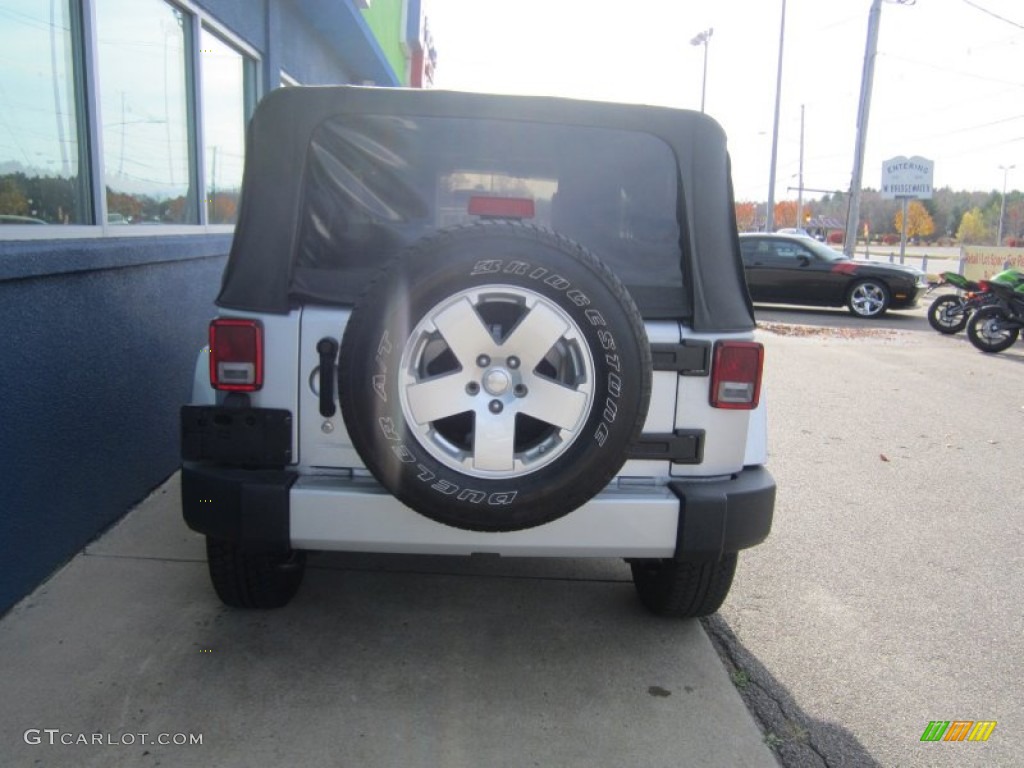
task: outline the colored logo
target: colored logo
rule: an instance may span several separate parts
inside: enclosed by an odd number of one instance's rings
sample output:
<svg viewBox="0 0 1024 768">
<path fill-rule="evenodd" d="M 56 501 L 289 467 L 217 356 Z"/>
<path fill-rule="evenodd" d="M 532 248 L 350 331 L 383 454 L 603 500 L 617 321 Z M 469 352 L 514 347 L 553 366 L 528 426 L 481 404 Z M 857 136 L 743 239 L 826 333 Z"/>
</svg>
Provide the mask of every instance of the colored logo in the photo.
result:
<svg viewBox="0 0 1024 768">
<path fill-rule="evenodd" d="M 997 725 L 997 721 L 930 721 L 924 731 L 920 740 L 933 742 L 940 741 L 987 741 Z"/>
</svg>

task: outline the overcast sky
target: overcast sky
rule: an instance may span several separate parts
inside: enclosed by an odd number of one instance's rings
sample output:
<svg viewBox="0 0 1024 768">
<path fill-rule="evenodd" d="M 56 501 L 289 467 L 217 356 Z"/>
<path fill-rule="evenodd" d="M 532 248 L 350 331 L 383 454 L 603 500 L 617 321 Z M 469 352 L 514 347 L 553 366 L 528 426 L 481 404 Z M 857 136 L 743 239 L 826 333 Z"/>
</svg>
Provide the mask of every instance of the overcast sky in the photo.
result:
<svg viewBox="0 0 1024 768">
<path fill-rule="evenodd" d="M 689 43 L 698 32 L 713 27 L 708 52 L 706 109 L 728 132 L 737 200 L 767 200 L 782 0 L 424 0 L 438 55 L 436 88 L 557 95 L 700 109 L 703 48 Z M 935 161 L 935 186 L 974 190 L 1001 189 L 1004 173 L 998 166 L 1017 165 L 1008 175 L 1009 189 L 1024 189 L 1024 2 L 1020 0 L 919 0 L 912 6 L 883 2 L 863 185 L 879 188 L 882 161 L 898 155 L 920 155 Z M 850 185 L 858 102 L 871 0 L 787 0 L 776 200 L 795 198 L 800 150 L 800 107 L 805 105 L 804 187 L 846 191 Z"/>
</svg>

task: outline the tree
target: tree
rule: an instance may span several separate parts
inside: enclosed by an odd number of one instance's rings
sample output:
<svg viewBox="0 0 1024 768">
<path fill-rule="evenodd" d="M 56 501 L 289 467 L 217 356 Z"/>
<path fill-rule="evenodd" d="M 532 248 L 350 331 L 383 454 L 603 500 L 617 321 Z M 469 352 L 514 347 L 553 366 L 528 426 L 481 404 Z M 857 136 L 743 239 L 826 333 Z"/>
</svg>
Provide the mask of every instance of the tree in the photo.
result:
<svg viewBox="0 0 1024 768">
<path fill-rule="evenodd" d="M 26 215 L 28 212 L 28 205 L 27 198 L 14 179 L 8 178 L 4 178 L 0 180 L 0 213 L 12 215 Z"/>
<path fill-rule="evenodd" d="M 751 231 L 756 228 L 756 224 L 757 204 L 750 202 L 737 202 L 735 205 L 735 211 L 738 231 L 742 232 Z"/>
<path fill-rule="evenodd" d="M 880 191 L 868 188 L 862 191 L 860 211 L 861 222 L 868 222 L 871 237 L 884 235 L 893 231 L 892 226 L 893 218 L 898 207 L 898 203 L 894 200 L 883 198 Z M 862 235 L 861 224 L 858 224 L 858 238 Z"/>
<path fill-rule="evenodd" d="M 963 243 L 982 243 L 987 242 L 991 239 L 982 209 L 975 207 L 963 215 L 957 233 L 957 238 Z"/>
<path fill-rule="evenodd" d="M 776 228 L 790 228 L 803 226 L 802 223 L 796 223 L 796 201 L 781 201 L 775 204 L 774 213 L 774 222 Z"/>
<path fill-rule="evenodd" d="M 935 231 L 935 225 L 931 216 L 921 201 L 913 200 L 908 204 L 907 227 L 907 237 L 927 237 Z M 903 224 L 902 205 L 894 217 L 894 225 L 898 233 L 902 232 Z"/>
<path fill-rule="evenodd" d="M 1004 235 L 1013 238 L 1018 239 L 1024 236 L 1024 198 L 1019 197 L 1014 200 L 1011 195 L 1007 195 L 1004 225 Z"/>
<path fill-rule="evenodd" d="M 238 195 L 234 192 L 227 192 L 223 193 L 219 193 L 214 197 L 209 214 L 210 223 L 234 223 L 237 216 L 237 201 Z"/>
</svg>

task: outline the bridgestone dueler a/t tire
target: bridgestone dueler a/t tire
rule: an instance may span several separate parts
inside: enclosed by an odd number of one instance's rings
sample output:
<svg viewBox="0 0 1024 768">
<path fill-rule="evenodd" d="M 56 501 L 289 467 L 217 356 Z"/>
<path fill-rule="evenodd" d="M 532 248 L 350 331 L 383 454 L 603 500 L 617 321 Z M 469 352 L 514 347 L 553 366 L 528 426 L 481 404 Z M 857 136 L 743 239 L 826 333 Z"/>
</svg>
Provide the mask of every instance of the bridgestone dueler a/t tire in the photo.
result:
<svg viewBox="0 0 1024 768">
<path fill-rule="evenodd" d="M 398 256 L 355 306 L 342 339 L 338 386 L 344 421 L 355 449 L 380 483 L 406 505 L 433 520 L 470 531 L 514 531 L 541 525 L 563 516 L 592 498 L 616 475 L 645 420 L 651 387 L 650 353 L 641 316 L 624 286 L 597 258 L 577 244 L 548 231 L 511 223 L 487 223 L 443 231 Z"/>
<path fill-rule="evenodd" d="M 668 560 L 652 561 L 635 561 L 631 563 L 634 585 L 642 604 L 649 610 L 658 615 L 674 618 L 696 618 L 710 615 L 720 608 L 730 590 L 737 563 L 737 553 L 726 553 L 719 561 L 693 562 Z"/>
</svg>

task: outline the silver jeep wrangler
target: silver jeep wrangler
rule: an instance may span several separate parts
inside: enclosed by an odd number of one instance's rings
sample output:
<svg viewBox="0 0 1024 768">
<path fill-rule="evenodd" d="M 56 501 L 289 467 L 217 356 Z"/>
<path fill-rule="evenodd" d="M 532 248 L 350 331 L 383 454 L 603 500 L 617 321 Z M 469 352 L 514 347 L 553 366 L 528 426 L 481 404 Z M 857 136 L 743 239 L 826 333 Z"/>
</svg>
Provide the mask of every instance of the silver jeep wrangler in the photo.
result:
<svg viewBox="0 0 1024 768">
<path fill-rule="evenodd" d="M 626 558 L 642 603 L 657 614 L 687 618 L 715 612 L 728 594 L 740 550 L 763 542 L 771 526 L 775 489 L 766 461 L 766 415 L 761 390 L 763 348 L 753 340 L 754 320 L 740 259 L 725 138 L 719 126 L 704 115 L 670 109 L 542 98 L 351 87 L 278 89 L 264 100 L 251 121 L 239 218 L 207 347 L 199 356 L 191 404 L 182 409 L 182 490 L 185 521 L 206 536 L 210 575 L 219 598 L 233 607 L 266 608 L 287 604 L 301 583 L 307 550 L 471 555 Z"/>
</svg>

